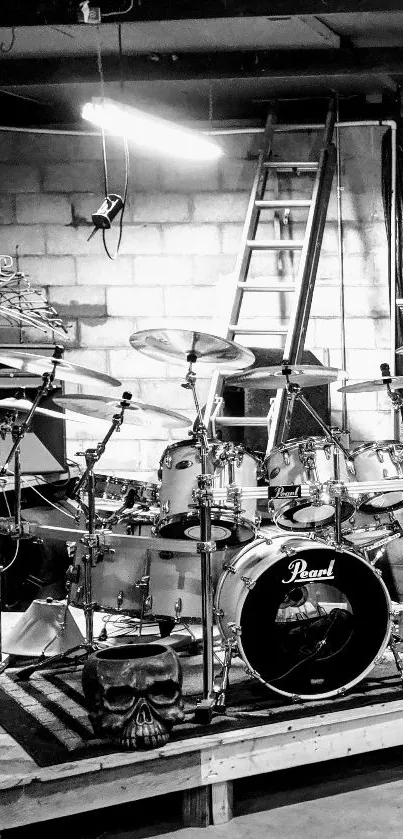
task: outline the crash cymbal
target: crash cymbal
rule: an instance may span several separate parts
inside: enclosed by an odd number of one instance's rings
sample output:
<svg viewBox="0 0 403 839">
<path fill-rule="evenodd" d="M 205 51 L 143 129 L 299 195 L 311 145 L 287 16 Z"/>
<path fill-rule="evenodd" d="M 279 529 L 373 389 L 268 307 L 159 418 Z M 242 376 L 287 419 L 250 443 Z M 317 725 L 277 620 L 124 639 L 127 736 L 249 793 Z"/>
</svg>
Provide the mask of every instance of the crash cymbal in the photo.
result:
<svg viewBox="0 0 403 839">
<path fill-rule="evenodd" d="M 190 426 L 193 422 L 185 416 L 158 406 L 151 405 L 132 399 L 125 410 L 124 423 L 140 426 L 165 425 L 176 428 Z M 66 409 L 104 420 L 110 420 L 120 410 L 121 400 L 94 394 L 67 394 L 52 398 L 55 403 Z"/>
<path fill-rule="evenodd" d="M 238 376 L 227 377 L 227 385 L 251 389 L 285 389 L 288 382 L 298 385 L 302 388 L 324 385 L 346 376 L 346 373 L 336 368 L 328 368 L 320 366 L 308 365 L 289 365 L 288 368 L 291 371 L 287 377 L 283 374 L 284 366 L 254 368 Z"/>
<path fill-rule="evenodd" d="M 248 349 L 238 344 L 216 336 L 196 331 L 175 329 L 151 329 L 134 333 L 130 338 L 130 343 L 133 348 L 148 356 L 161 361 L 187 364 L 191 361 L 223 367 L 227 369 L 242 369 L 251 365 L 255 359 L 254 354 Z"/>
<path fill-rule="evenodd" d="M 63 359 L 55 359 L 51 356 L 43 356 L 18 350 L 4 350 L 0 348 L 0 363 L 19 370 L 30 373 L 35 373 L 40 375 L 52 372 L 54 363 L 56 366 L 56 371 L 55 378 L 64 381 L 70 381 L 76 383 L 87 383 L 90 381 L 95 381 L 117 387 L 121 385 L 120 381 L 106 374 L 85 368 Z"/>
<path fill-rule="evenodd" d="M 0 399 L 0 411 L 3 410 L 11 413 L 16 412 L 27 413 L 31 410 L 33 402 L 25 398 L 10 398 Z M 86 422 L 85 418 L 79 418 L 66 415 L 59 411 L 55 411 L 46 408 L 36 407 L 34 417 L 37 414 L 43 415 L 65 421 L 68 420 L 74 422 Z"/>
<path fill-rule="evenodd" d="M 350 393 L 373 392 L 381 391 L 385 389 L 388 383 L 392 390 L 403 388 L 403 376 L 397 376 L 393 377 L 388 377 L 386 382 L 383 378 L 354 383 L 343 387 L 338 390 L 341 392 Z"/>
</svg>

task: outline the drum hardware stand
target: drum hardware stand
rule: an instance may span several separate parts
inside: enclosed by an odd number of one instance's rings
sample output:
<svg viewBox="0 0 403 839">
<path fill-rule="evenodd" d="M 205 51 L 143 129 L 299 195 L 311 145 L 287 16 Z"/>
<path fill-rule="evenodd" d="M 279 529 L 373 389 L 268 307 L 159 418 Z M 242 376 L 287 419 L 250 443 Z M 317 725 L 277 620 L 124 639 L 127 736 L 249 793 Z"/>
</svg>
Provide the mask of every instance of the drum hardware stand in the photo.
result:
<svg viewBox="0 0 403 839">
<path fill-rule="evenodd" d="M 197 544 L 197 551 L 200 556 L 201 564 L 202 612 L 203 647 L 203 699 L 199 702 L 195 711 L 195 720 L 200 723 L 210 723 L 216 706 L 214 690 L 213 616 L 212 554 L 216 549 L 216 545 L 211 536 L 211 517 L 212 489 L 214 476 L 207 471 L 208 446 L 207 429 L 203 422 L 202 414 L 196 392 L 196 375 L 193 370 L 193 365 L 197 360 L 197 353 L 189 353 L 186 359 L 189 365 L 185 382 L 182 387 L 191 390 L 196 410 L 197 418 L 195 433 L 200 451 L 201 473 L 198 477 L 198 490 L 196 494 L 199 506 L 201 539 Z"/>
<path fill-rule="evenodd" d="M 77 456 L 84 456 L 86 460 L 86 468 L 75 487 L 72 497 L 77 497 L 83 485 L 87 484 L 88 500 L 87 534 L 80 540 L 89 550 L 83 557 L 84 573 L 83 596 L 83 607 L 85 618 L 85 640 L 80 644 L 62 653 L 22 669 L 18 674 L 18 680 L 27 680 L 34 671 L 41 669 L 46 669 L 54 664 L 65 662 L 69 655 L 81 649 L 84 650 L 84 657 L 98 649 L 98 645 L 94 642 L 93 619 L 96 604 L 92 600 L 92 590 L 91 569 L 96 563 L 96 551 L 100 548 L 99 537 L 95 529 L 96 514 L 95 509 L 95 493 L 94 466 L 105 451 L 106 445 L 115 430 L 119 430 L 124 418 L 124 411 L 131 397 L 130 393 L 124 391 L 120 405 L 121 411 L 113 416 L 111 426 L 102 441 L 95 448 L 89 448 L 83 453 L 77 453 Z M 75 581 L 71 571 L 67 581 L 67 600 L 69 603 L 71 583 Z M 74 553 L 70 547 L 69 557 L 74 559 Z M 77 662 L 69 660 L 75 666 Z M 80 655 L 80 661 L 84 658 Z"/>
<path fill-rule="evenodd" d="M 8 518 L 0 523 L 0 531 L 5 523 L 7 535 L 16 540 L 17 548 L 21 538 L 30 538 L 29 529 L 25 529 L 21 519 L 21 462 L 20 449 L 22 441 L 30 429 L 34 414 L 40 402 L 50 391 L 56 372 L 56 362 L 51 372 L 42 373 L 42 383 L 38 388 L 30 409 L 24 421 L 20 425 L 15 422 L 15 411 L 14 420 L 10 426 L 3 426 L 1 435 L 4 440 L 7 430 L 11 430 L 13 443 L 10 451 L 0 471 L 0 482 L 5 481 L 9 471 L 8 467 L 14 457 L 14 522 L 13 526 Z M 2 652 L 2 633 L 1 629 L 2 619 L 2 576 L 6 569 L 1 563 L 0 568 L 0 673 L 7 665 L 10 657 L 4 658 Z M 56 346 L 52 358 L 56 361 L 62 358 L 64 350 L 63 346 Z"/>
<path fill-rule="evenodd" d="M 340 483 L 340 450 L 343 454 L 349 467 L 353 470 L 353 460 L 350 453 L 341 442 L 339 438 L 339 433 L 331 430 L 323 421 L 320 416 L 302 393 L 300 386 L 289 381 L 289 376 L 292 371 L 289 365 L 289 361 L 286 358 L 282 363 L 282 374 L 286 379 L 287 398 L 289 409 L 295 400 L 299 401 L 317 422 L 327 437 L 334 445 L 334 454 L 333 452 L 335 480 L 328 482 L 332 486 L 333 492 L 333 498 L 335 506 L 335 541 L 338 546 L 342 543 L 341 524 L 342 500 L 342 495 L 345 489 L 345 485 Z"/>
</svg>

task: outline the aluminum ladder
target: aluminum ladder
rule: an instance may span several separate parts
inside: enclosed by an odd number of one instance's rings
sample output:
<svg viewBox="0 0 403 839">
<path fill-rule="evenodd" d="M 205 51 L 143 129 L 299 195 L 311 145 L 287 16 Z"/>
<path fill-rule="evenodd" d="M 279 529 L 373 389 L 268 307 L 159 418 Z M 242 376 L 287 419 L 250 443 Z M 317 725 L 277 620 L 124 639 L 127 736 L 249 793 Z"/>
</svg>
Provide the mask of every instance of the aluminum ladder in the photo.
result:
<svg viewBox="0 0 403 839">
<path fill-rule="evenodd" d="M 258 335 L 285 335 L 283 357 L 291 364 L 301 363 L 315 283 L 317 269 L 336 161 L 336 148 L 332 141 L 335 122 L 335 103 L 330 101 L 324 129 L 321 153 L 318 162 L 300 161 L 273 161 L 271 157 L 276 130 L 274 113 L 270 113 L 267 120 L 244 225 L 235 269 L 236 289 L 226 339 L 235 340 L 241 335 L 253 336 Z M 216 371 L 212 377 L 204 414 L 205 425 L 211 425 L 212 437 L 216 436 L 217 426 L 268 427 L 268 451 L 282 441 L 292 408 L 287 399 L 286 391 L 278 390 L 268 416 L 232 417 L 221 416 L 223 401 L 222 394 L 226 375 Z M 256 329 L 242 324 L 241 314 L 244 295 L 251 292 L 266 293 L 294 293 L 293 307 L 287 327 Z M 287 284 L 278 280 L 257 286 L 247 282 L 252 254 L 257 251 L 301 252 L 295 283 Z M 293 208 L 308 208 L 304 239 L 276 238 L 268 240 L 256 238 L 262 212 L 274 209 L 289 214 Z M 267 199 L 265 195 L 269 174 L 274 171 L 296 173 L 309 172 L 316 173 L 311 197 L 307 199 Z M 282 229 L 276 216 L 275 223 L 276 233 Z"/>
</svg>

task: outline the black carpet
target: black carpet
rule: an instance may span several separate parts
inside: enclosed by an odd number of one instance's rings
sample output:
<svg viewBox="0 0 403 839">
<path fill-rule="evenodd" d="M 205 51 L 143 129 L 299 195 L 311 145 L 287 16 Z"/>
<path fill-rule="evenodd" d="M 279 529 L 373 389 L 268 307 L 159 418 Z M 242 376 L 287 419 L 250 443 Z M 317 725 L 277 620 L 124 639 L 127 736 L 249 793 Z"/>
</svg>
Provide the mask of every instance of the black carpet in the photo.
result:
<svg viewBox="0 0 403 839">
<path fill-rule="evenodd" d="M 81 683 L 81 665 L 60 671 L 48 670 L 34 673 L 29 680 L 17 681 L 15 670 L 9 669 L 0 675 L 0 724 L 31 756 L 39 766 L 47 766 L 122 751 L 115 744 L 95 738 L 87 714 Z M 171 737 L 173 741 L 277 722 L 395 700 L 402 698 L 402 683 L 393 663 L 384 663 L 373 669 L 368 677 L 341 696 L 326 699 L 294 702 L 270 691 L 261 683 L 245 675 L 243 665 L 237 662 L 231 669 L 231 680 L 227 695 L 227 713 L 215 717 L 209 726 L 197 724 L 193 721 L 193 710 L 202 692 L 202 668 L 201 657 L 186 657 L 182 657 L 186 722 L 173 729 Z"/>
</svg>

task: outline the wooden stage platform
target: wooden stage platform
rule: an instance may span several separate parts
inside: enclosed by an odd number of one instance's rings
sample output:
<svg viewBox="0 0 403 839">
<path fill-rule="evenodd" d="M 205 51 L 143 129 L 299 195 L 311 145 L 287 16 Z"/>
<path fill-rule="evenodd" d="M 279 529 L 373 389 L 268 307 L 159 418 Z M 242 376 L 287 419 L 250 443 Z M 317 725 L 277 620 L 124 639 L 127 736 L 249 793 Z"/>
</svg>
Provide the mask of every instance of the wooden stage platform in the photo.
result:
<svg viewBox="0 0 403 839">
<path fill-rule="evenodd" d="M 207 725 L 205 735 L 169 743 L 163 747 L 149 752 L 118 753 L 41 768 L 9 734 L 0 728 L 0 831 L 32 824 L 179 791 L 183 793 L 183 825 L 199 826 L 227 822 L 232 816 L 233 781 L 237 779 L 403 745 L 403 697 L 398 700 L 280 722 L 212 734 Z"/>
<path fill-rule="evenodd" d="M 19 721 L 13 723 L 18 740 L 10 734 L 10 710 L 6 729 L 0 726 L 0 831 L 43 822 L 174 793 L 182 793 L 183 826 L 203 826 L 230 821 L 233 810 L 233 787 L 236 780 L 316 763 L 403 746 L 403 684 L 390 657 L 371 681 L 374 671 L 351 692 L 347 691 L 340 699 L 333 697 L 324 702 L 284 703 L 268 698 L 274 695 L 250 678 L 252 702 L 247 713 L 232 724 L 229 708 L 227 722 L 198 728 L 196 737 L 188 730 L 185 737 L 179 732 L 162 748 L 139 752 L 112 751 L 111 745 L 102 743 L 95 754 L 75 760 L 76 753 L 45 766 L 34 759 L 31 745 L 34 735 L 33 702 L 36 694 L 49 692 L 49 704 L 44 711 L 50 716 L 49 730 L 58 718 L 53 715 L 57 695 L 67 720 L 67 712 L 77 717 L 77 724 L 84 722 L 90 728 L 85 708 L 77 703 L 77 686 L 80 682 L 79 672 L 75 673 L 76 683 L 69 681 L 66 695 L 51 680 L 38 684 L 38 674 L 27 682 L 17 682 L 15 689 L 28 720 L 25 748 L 18 729 Z M 10 701 L 13 710 L 13 682 L 8 668 L 0 677 L 0 703 Z M 19 615 L 2 615 L 11 628 Z M 235 698 L 237 685 L 235 674 L 230 688 Z M 81 611 L 73 610 L 77 620 L 84 621 Z M 4 707 L 0 708 L 0 718 L 6 727 Z M 10 697 L 6 696 L 6 682 L 11 682 Z"/>
</svg>

